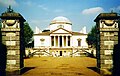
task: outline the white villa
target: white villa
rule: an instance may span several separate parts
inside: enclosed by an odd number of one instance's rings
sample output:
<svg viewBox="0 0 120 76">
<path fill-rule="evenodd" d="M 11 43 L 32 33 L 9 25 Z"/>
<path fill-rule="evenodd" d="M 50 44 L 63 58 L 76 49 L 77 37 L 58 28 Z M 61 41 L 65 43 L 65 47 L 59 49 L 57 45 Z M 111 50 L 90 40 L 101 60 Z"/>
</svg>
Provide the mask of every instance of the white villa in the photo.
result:
<svg viewBox="0 0 120 76">
<path fill-rule="evenodd" d="M 60 16 L 59 17 L 55 17 L 50 23 L 49 26 L 49 30 L 43 30 L 45 31 L 38 30 L 40 29 L 36 27 L 36 29 L 34 33 L 34 51 L 36 51 L 40 53 L 40 55 L 45 56 L 52 56 L 56 57 L 61 56 L 80 56 L 84 55 L 85 51 L 88 50 L 88 45 L 86 41 L 87 35 L 86 31 L 86 27 L 83 28 L 80 32 L 76 32 L 72 31 L 72 24 L 69 19 L 65 18 L 67 17 Z"/>
</svg>

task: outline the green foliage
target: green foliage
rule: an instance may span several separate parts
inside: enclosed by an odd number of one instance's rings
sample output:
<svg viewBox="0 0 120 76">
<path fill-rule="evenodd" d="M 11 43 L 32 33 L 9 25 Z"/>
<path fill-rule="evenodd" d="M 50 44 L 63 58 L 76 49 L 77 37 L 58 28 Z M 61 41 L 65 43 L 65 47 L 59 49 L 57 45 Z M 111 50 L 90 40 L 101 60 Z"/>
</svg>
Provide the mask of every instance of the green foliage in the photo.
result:
<svg viewBox="0 0 120 76">
<path fill-rule="evenodd" d="M 28 23 L 26 21 L 24 24 L 24 43 L 26 48 L 29 43 L 30 42 L 31 42 L 33 36 L 33 32 Z"/>
<path fill-rule="evenodd" d="M 0 20 L 0 44 L 2 41 L 1 30 L 2 25 Z"/>
<path fill-rule="evenodd" d="M 95 48 L 96 47 L 97 37 L 97 27 L 95 25 L 94 28 L 93 26 L 91 30 L 88 34 L 88 35 L 87 41 L 88 45 L 92 45 L 90 46 Z"/>
<path fill-rule="evenodd" d="M 1 22 L 0 21 L 0 30 L 2 26 Z"/>
</svg>

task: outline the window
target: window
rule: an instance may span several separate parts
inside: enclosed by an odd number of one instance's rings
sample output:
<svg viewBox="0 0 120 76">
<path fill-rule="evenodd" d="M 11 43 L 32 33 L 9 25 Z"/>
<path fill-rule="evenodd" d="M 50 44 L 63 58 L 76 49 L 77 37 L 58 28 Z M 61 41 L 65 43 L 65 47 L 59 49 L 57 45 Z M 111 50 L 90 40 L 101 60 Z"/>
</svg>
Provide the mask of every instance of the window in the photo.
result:
<svg viewBox="0 0 120 76">
<path fill-rule="evenodd" d="M 80 38 L 76 40 L 78 40 L 78 46 L 81 46 L 81 39 Z"/>
<path fill-rule="evenodd" d="M 81 41 L 78 41 L 78 46 L 81 46 Z"/>
</svg>

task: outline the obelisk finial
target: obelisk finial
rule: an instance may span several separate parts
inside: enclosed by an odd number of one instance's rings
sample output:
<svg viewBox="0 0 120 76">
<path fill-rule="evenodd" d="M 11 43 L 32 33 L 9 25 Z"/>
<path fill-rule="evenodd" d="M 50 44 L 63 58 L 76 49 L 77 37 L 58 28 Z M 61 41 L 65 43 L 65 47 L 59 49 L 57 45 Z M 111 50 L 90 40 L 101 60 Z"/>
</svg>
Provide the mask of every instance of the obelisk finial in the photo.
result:
<svg viewBox="0 0 120 76">
<path fill-rule="evenodd" d="M 12 10 L 11 5 L 9 5 L 8 9 L 7 7 L 7 12 L 11 13 L 12 11 L 13 13 L 13 8 Z"/>
</svg>

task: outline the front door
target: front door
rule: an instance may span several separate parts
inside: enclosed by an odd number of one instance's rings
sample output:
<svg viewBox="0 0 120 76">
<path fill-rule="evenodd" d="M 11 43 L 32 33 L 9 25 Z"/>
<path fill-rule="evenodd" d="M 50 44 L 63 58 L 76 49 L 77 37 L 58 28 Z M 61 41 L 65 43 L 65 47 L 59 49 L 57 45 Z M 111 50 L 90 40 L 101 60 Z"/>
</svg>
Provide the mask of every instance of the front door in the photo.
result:
<svg viewBox="0 0 120 76">
<path fill-rule="evenodd" d="M 62 51 L 60 51 L 60 56 L 62 56 Z"/>
</svg>

